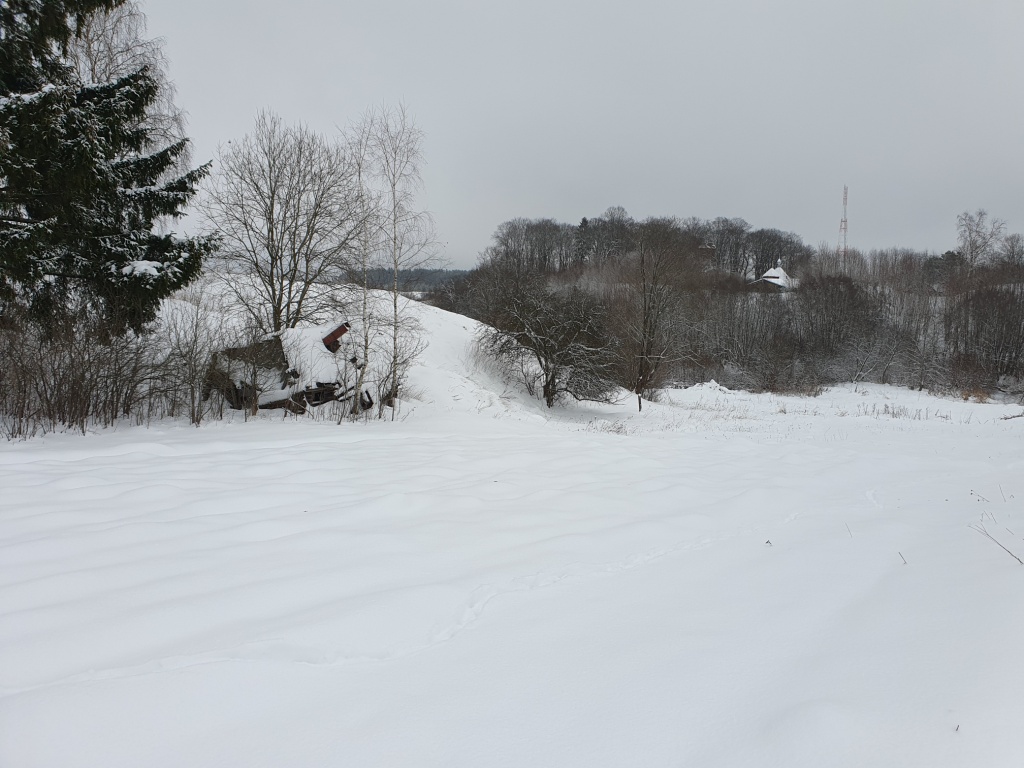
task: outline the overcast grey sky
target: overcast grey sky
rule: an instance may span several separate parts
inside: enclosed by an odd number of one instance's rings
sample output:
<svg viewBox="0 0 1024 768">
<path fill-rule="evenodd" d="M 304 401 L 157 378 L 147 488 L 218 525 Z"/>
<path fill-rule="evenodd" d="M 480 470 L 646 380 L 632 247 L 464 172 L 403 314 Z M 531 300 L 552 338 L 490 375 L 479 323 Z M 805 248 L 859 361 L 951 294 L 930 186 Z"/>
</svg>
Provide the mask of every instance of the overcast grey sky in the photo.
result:
<svg viewBox="0 0 1024 768">
<path fill-rule="evenodd" d="M 197 160 L 212 159 L 218 145 L 248 132 L 260 108 L 326 132 L 357 119 L 368 106 L 404 101 L 426 135 L 425 197 L 452 267 L 470 267 L 498 224 L 513 217 L 550 217 L 571 223 L 619 204 L 637 219 L 655 215 L 743 217 L 753 225 L 794 231 L 811 244 L 837 241 L 844 184 L 849 185 L 849 244 L 866 249 L 896 245 L 942 251 L 954 246 L 956 214 L 981 207 L 1008 223 L 1009 231 L 1024 232 L 1024 0 L 685 0 L 677 2 L 398 0 L 143 0 L 152 35 L 164 37 L 180 105 L 188 111 Z"/>
</svg>

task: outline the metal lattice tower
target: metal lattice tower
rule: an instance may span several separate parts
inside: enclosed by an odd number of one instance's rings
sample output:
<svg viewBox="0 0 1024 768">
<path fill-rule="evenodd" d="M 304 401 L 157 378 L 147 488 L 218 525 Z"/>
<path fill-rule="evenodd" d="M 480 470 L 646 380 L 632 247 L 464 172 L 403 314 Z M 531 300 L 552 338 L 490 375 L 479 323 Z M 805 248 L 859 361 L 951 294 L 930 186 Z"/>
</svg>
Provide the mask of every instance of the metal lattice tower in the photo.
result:
<svg viewBox="0 0 1024 768">
<path fill-rule="evenodd" d="M 848 248 L 847 244 L 848 228 L 847 212 L 848 192 L 848 187 L 844 184 L 843 201 L 843 215 L 840 224 L 839 232 L 840 232 L 839 248 L 838 249 L 842 255 L 844 262 L 846 261 Z"/>
</svg>

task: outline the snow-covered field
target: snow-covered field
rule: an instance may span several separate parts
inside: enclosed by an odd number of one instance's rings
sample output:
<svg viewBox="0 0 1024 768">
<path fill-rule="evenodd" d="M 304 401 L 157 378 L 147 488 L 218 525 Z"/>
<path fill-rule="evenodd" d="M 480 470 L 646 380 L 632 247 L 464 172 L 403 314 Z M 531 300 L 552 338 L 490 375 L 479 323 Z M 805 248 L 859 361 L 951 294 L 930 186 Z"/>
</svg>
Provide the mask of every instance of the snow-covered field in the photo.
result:
<svg viewBox="0 0 1024 768">
<path fill-rule="evenodd" d="M 178 423 L 0 445 L 0 765 L 4 768 L 274 766 L 807 766 L 1024 766 L 1024 568 L 1013 555 L 1024 557 L 1024 420 L 1020 406 L 970 403 L 884 387 L 842 387 L 810 399 L 728 392 L 712 384 L 674 392 L 637 415 L 633 399 L 616 406 L 573 406 L 550 412 L 480 370 L 469 352 L 472 321 L 425 307 L 421 316 L 430 340 L 397 421 L 344 425 L 271 416 L 194 428 Z"/>
</svg>

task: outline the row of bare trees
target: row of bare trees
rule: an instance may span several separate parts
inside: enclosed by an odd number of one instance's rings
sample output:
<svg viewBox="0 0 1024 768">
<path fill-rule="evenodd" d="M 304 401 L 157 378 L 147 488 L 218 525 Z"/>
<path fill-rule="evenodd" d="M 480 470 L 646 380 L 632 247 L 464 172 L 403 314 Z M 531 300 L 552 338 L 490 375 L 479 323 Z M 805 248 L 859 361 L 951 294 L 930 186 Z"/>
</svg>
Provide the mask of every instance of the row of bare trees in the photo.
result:
<svg viewBox="0 0 1024 768">
<path fill-rule="evenodd" d="M 242 328 L 225 323 L 218 297 L 200 284 L 185 289 L 175 299 L 166 303 L 156 323 L 145 334 L 108 335 L 102 323 L 82 308 L 69 323 L 53 329 L 26 322 L 11 322 L 0 329 L 0 437 L 21 438 L 70 428 L 83 432 L 90 428 L 111 426 L 122 421 L 139 424 L 166 417 L 183 417 L 195 424 L 223 413 L 223 402 L 203 398 L 209 360 L 218 350 L 243 338 Z"/>
<path fill-rule="evenodd" d="M 505 260 L 514 260 L 525 268 L 537 273 L 562 273 L 619 261 L 636 247 L 636 224 L 622 207 L 612 207 L 599 217 L 585 218 L 577 225 L 556 222 L 552 219 L 513 219 L 498 226 L 487 256 L 497 253 Z M 709 220 L 693 217 L 685 219 L 672 219 L 672 225 L 677 235 L 691 240 L 709 265 L 718 271 L 749 279 L 758 276 L 781 261 L 796 269 L 801 269 L 814 257 L 814 252 L 797 234 L 769 228 L 755 229 L 743 219 L 721 217 Z"/>
<path fill-rule="evenodd" d="M 665 385 L 715 379 L 727 385 L 758 390 L 813 392 L 835 382 L 866 381 L 980 394 L 1001 388 L 1016 393 L 1024 388 L 1024 266 L 1017 235 L 1006 235 L 1004 224 L 982 211 L 962 214 L 958 222 L 958 247 L 940 256 L 900 249 L 863 253 L 826 246 L 810 249 L 795 236 L 773 230 L 749 230 L 741 220 L 651 219 L 634 222 L 619 208 L 575 226 L 519 219 L 500 226 L 476 269 L 434 297 L 442 306 L 478 318 L 491 328 L 484 333 L 484 348 L 514 366 L 524 380 L 543 372 L 565 324 L 556 307 L 570 297 L 588 313 L 575 324 L 594 329 L 585 350 L 593 362 L 574 357 L 572 366 L 585 372 L 588 387 L 565 386 L 560 392 L 578 397 L 607 396 L 620 388 L 636 394 L 639 407 Z M 779 262 L 798 280 L 794 291 L 750 278 Z M 518 317 L 523 302 L 513 294 L 528 288 L 544 306 L 532 309 L 533 325 L 527 333 Z M 561 255 L 578 254 L 567 267 Z M 524 369 L 521 358 L 536 359 Z"/>
</svg>

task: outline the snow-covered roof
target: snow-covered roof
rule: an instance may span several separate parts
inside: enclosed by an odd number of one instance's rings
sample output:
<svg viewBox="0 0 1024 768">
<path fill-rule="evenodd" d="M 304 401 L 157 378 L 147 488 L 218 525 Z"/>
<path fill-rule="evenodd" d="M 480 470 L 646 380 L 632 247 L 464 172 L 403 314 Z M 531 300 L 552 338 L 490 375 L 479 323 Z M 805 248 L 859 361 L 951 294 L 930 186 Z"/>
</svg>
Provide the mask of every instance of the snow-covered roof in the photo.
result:
<svg viewBox="0 0 1024 768">
<path fill-rule="evenodd" d="M 289 329 L 280 332 L 281 342 L 288 362 L 298 375 L 297 388 L 314 385 L 318 382 L 330 382 L 344 380 L 351 365 L 350 361 L 358 356 L 360 350 L 355 335 L 349 332 L 339 337 L 339 349 L 333 353 L 324 345 L 324 338 L 340 327 L 340 320 L 328 324 Z"/>
<path fill-rule="evenodd" d="M 774 267 L 766 271 L 759 279 L 759 281 L 764 281 L 788 290 L 796 287 L 796 280 L 789 276 L 782 267 L 780 262 Z"/>
</svg>

